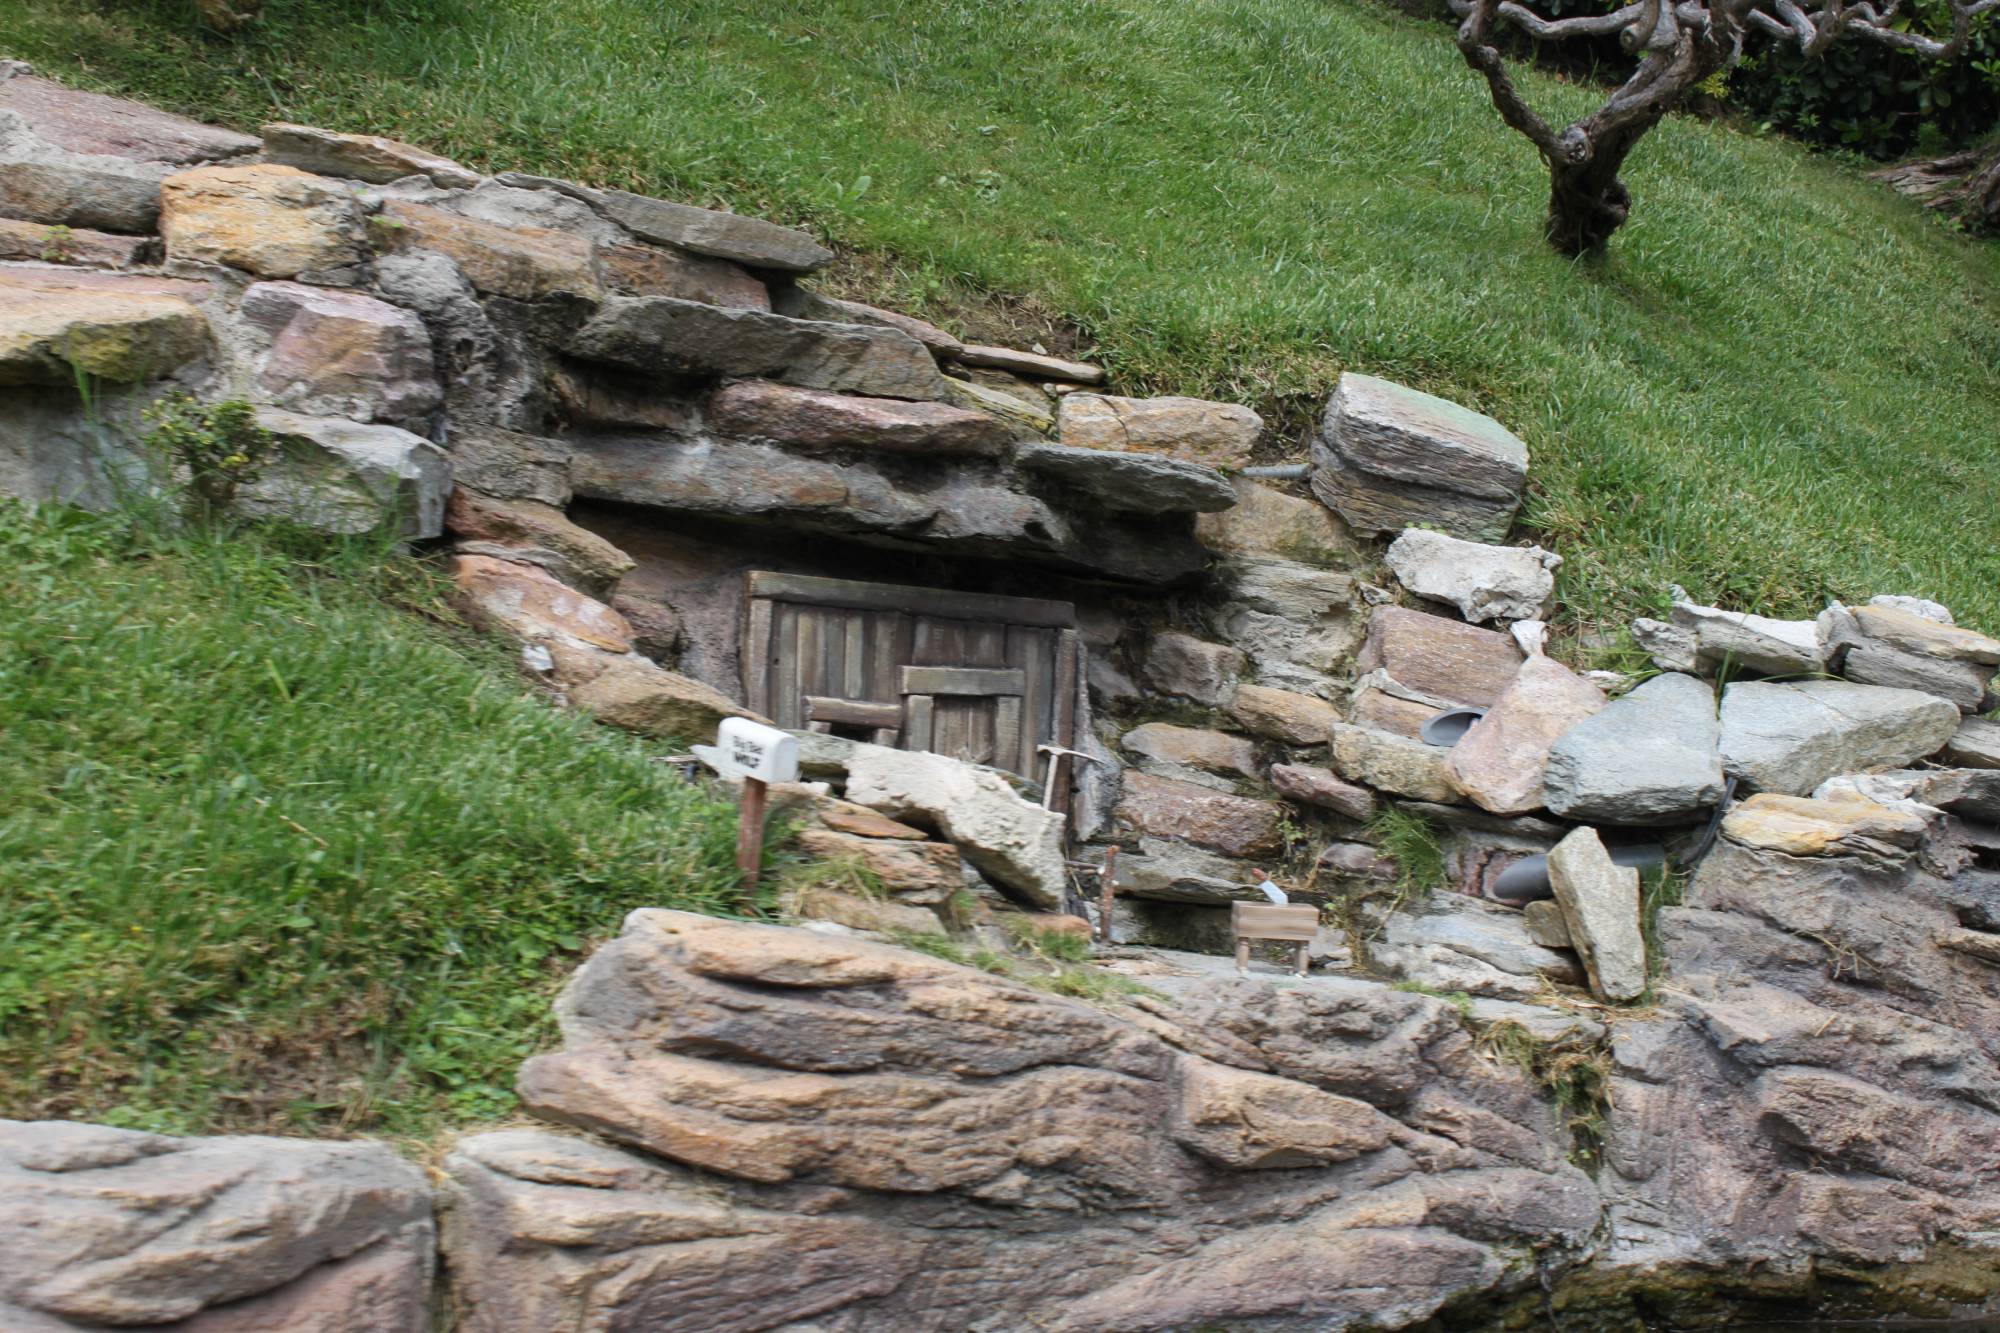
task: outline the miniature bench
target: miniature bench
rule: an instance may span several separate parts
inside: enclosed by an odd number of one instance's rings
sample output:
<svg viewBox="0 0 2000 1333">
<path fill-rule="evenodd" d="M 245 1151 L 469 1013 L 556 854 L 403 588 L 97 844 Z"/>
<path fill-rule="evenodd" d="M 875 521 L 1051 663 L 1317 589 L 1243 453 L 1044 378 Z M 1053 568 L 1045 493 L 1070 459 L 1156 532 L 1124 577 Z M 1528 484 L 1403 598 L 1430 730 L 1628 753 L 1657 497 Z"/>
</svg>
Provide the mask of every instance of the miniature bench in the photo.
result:
<svg viewBox="0 0 2000 1333">
<path fill-rule="evenodd" d="M 1294 945 L 1293 969 L 1297 975 L 1305 975 L 1308 968 L 1308 946 L 1318 930 L 1320 919 L 1319 907 L 1308 904 L 1281 905 L 1238 901 L 1231 904 L 1231 927 L 1235 942 L 1235 962 L 1238 973 L 1247 973 L 1251 941 L 1260 939 L 1289 942 Z"/>
</svg>

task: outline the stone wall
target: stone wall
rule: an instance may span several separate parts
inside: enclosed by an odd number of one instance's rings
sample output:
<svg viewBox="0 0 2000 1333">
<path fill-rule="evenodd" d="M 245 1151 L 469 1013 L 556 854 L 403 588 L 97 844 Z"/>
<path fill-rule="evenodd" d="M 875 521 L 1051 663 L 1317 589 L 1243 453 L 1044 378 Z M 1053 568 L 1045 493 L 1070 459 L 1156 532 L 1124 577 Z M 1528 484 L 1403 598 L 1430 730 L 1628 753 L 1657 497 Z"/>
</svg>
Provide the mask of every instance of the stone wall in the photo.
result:
<svg viewBox="0 0 2000 1333">
<path fill-rule="evenodd" d="M 523 1102 L 568 1132 L 514 1129 L 458 1142 L 434 1185 L 374 1146 L 164 1138 L 80 1125 L 0 1128 L 0 1301 L 12 1328 L 420 1329 L 442 1299 L 467 1329 L 1328 1328 L 1462 1321 L 1496 1300 L 1614 1319 L 1732 1294 L 1932 1311 L 1992 1305 L 1996 1099 L 2000 728 L 1987 720 L 2000 644 L 1903 595 L 1788 623 L 1674 600 L 1673 618 L 1630 627 L 1655 671 L 1576 672 L 1545 653 L 1559 557 L 1505 541 L 1530 469 L 1526 448 L 1496 421 L 1367 375 L 1344 375 L 1312 440 L 1275 440 L 1245 406 L 1109 394 L 1095 365 L 962 340 L 935 325 L 814 290 L 831 253 L 798 229 L 573 182 L 477 172 L 395 141 L 280 124 L 247 136 L 0 68 L 0 490 L 100 504 L 163 480 L 139 451 L 144 407 L 168 392 L 250 400 L 284 452 L 242 505 L 337 532 L 392 528 L 447 561 L 470 614 L 515 638 L 556 701 L 641 733 L 688 740 L 746 706 L 739 634 L 751 568 L 1073 602 L 1082 645 L 1076 796 L 1055 814 L 996 772 L 808 734 L 808 785 L 780 793 L 811 855 L 859 860 L 889 891 L 884 901 L 820 892 L 791 903 L 805 930 L 642 912 L 577 975 L 561 1006 L 565 1045 L 522 1071 Z M 1105 964 L 1145 987 L 1092 1006 L 869 940 L 955 933 L 992 944 L 1000 916 L 1059 931 L 1111 845 L 1120 865 Z M 1315 945 L 1316 975 L 1284 983 L 1130 945 L 1228 949 L 1227 909 L 1263 870 L 1349 928 Z M 1546 1041 L 1610 1071 L 1594 1158 L 1551 1107 Z M 1383 815 L 1429 829 L 1453 891 L 1421 900 L 1384 846 Z M 1697 872 L 1646 939 L 1633 856 L 1652 845 Z M 1427 742 L 1424 727 L 1457 709 L 1480 715 L 1456 744 Z M 1290 482 L 1243 475 L 1273 453 L 1311 458 Z M 433 1290 L 435 1202 L 449 1283 Z"/>
</svg>

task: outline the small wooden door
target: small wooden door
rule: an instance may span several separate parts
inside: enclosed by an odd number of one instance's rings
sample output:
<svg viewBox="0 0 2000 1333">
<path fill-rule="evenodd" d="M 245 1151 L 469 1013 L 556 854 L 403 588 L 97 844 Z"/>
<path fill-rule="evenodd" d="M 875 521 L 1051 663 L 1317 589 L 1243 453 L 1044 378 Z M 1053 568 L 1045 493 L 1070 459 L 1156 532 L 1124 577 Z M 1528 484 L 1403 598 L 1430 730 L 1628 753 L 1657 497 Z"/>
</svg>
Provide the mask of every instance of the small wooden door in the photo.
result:
<svg viewBox="0 0 2000 1333">
<path fill-rule="evenodd" d="M 907 749 L 930 751 L 1040 779 L 1045 771 L 1040 745 L 1069 746 L 1073 734 L 1081 649 L 1069 603 L 758 572 L 749 577 L 743 657 L 747 700 L 781 726 L 822 730 Z"/>
</svg>

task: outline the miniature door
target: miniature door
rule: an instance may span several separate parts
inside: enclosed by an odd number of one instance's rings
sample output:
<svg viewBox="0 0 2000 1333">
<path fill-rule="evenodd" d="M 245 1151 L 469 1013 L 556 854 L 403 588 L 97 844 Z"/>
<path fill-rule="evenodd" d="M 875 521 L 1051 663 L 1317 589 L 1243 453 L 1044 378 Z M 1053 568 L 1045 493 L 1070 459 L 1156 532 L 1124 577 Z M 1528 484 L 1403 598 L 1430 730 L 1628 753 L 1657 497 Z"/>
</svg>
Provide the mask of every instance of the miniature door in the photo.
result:
<svg viewBox="0 0 2000 1333">
<path fill-rule="evenodd" d="M 1081 660 L 1073 606 L 1069 603 L 758 572 L 749 575 L 743 658 L 747 701 L 783 727 L 817 730 L 899 748 L 933 752 L 1039 779 L 1045 774 L 1041 745 L 1070 746 Z"/>
</svg>

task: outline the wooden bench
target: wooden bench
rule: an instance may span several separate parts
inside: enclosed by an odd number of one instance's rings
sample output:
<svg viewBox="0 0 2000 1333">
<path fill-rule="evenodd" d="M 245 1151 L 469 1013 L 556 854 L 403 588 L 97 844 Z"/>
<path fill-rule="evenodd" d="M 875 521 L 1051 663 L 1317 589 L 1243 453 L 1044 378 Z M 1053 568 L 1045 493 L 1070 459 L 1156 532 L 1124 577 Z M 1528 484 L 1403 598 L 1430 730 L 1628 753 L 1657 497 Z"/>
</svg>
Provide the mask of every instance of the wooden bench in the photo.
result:
<svg viewBox="0 0 2000 1333">
<path fill-rule="evenodd" d="M 1238 901 L 1231 904 L 1231 927 L 1235 942 L 1235 963 L 1239 973 L 1247 973 L 1251 942 L 1259 939 L 1289 942 L 1294 946 L 1294 972 L 1305 976 L 1309 965 L 1308 946 L 1318 930 L 1320 919 L 1319 907 L 1308 904 L 1275 904 Z"/>
</svg>

